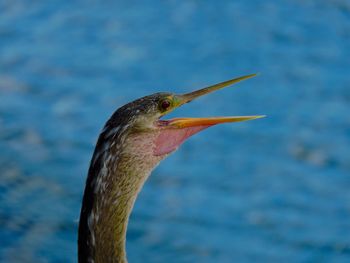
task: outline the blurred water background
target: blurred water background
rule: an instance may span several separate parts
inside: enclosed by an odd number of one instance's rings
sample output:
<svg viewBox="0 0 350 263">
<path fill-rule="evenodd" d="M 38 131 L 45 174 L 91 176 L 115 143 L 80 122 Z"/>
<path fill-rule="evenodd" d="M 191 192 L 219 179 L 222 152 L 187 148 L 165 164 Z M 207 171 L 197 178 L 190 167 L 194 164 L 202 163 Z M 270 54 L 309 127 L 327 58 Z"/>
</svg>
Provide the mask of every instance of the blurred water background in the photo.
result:
<svg viewBox="0 0 350 263">
<path fill-rule="evenodd" d="M 155 170 L 139 197 L 130 220 L 127 247 L 129 262 L 138 262 L 350 262 L 350 4 L 349 0 L 215 1 L 38 1 L 1 0 L 0 5 L 0 262 L 76 262 L 77 223 L 87 170 L 96 139 L 105 121 L 116 108 L 138 97 L 160 91 L 185 92 L 241 75 L 260 71 L 260 76 L 185 106 L 171 116 L 201 116 L 267 114 L 267 118 L 249 122 L 214 127 L 193 137 Z"/>
</svg>

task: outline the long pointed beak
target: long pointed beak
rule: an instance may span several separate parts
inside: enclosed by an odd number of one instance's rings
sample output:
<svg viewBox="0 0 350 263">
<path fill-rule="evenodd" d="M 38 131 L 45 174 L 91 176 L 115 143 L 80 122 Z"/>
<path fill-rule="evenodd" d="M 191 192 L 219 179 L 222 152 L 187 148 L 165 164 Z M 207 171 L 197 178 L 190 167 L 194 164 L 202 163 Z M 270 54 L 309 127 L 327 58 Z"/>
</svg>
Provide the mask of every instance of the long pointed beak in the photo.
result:
<svg viewBox="0 0 350 263">
<path fill-rule="evenodd" d="M 180 104 L 179 106 L 185 103 L 187 103 L 197 98 L 215 91 L 229 86 L 235 84 L 239 82 L 253 77 L 257 75 L 258 74 L 249 74 L 251 75 L 247 75 L 232 79 L 207 87 L 188 93 L 182 95 L 178 95 L 178 97 Z"/>
<path fill-rule="evenodd" d="M 233 122 L 238 122 L 256 119 L 265 117 L 265 115 L 257 115 L 253 116 L 241 116 L 219 117 L 197 118 L 176 118 L 169 120 L 168 126 L 169 125 L 178 128 L 185 128 L 199 126 L 212 126 L 218 124 Z"/>
<path fill-rule="evenodd" d="M 262 115 L 255 116 L 243 116 L 221 117 L 193 118 L 176 118 L 169 120 L 159 120 L 158 123 L 159 127 L 162 127 L 158 136 L 155 142 L 154 155 L 157 156 L 167 154 L 175 150 L 189 137 L 211 126 L 222 123 L 245 121 L 265 117 Z M 213 85 L 196 91 L 181 95 L 174 95 L 174 109 L 197 98 L 241 81 L 255 76 L 257 74 L 251 74 Z"/>
<path fill-rule="evenodd" d="M 173 127 L 180 128 L 199 126 L 210 126 L 222 123 L 237 122 L 251 120 L 261 118 L 266 116 L 262 115 L 256 115 L 254 116 L 241 116 L 219 117 L 197 118 L 176 118 L 168 121 L 168 125 Z M 258 74 L 250 74 L 222 82 L 217 84 L 188 93 L 176 96 L 177 102 L 177 107 L 189 102 L 204 95 L 211 93 L 215 91 L 229 86 L 239 82 L 253 77 Z"/>
</svg>

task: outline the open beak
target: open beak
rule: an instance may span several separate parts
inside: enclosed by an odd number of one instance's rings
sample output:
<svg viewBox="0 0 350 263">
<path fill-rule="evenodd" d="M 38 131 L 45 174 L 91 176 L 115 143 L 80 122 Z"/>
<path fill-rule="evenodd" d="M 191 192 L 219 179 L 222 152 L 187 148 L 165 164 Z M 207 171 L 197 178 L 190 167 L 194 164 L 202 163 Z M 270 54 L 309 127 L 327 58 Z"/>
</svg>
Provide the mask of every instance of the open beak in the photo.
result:
<svg viewBox="0 0 350 263">
<path fill-rule="evenodd" d="M 176 118 L 169 120 L 160 120 L 158 123 L 159 127 L 162 127 L 155 141 L 154 156 L 160 156 L 172 152 L 178 148 L 186 139 L 202 130 L 214 125 L 222 123 L 245 121 L 265 117 L 262 115 L 257 115 L 253 116 L 243 116 L 221 117 L 195 118 Z M 241 81 L 255 76 L 257 74 L 251 74 L 213 85 L 196 91 L 181 95 L 174 95 L 174 101 L 175 105 L 174 109 L 197 98 Z"/>
<path fill-rule="evenodd" d="M 266 116 L 263 115 L 257 115 L 253 116 L 241 116 L 219 117 L 197 118 L 176 118 L 168 121 L 168 126 L 172 126 L 177 128 L 181 128 L 197 126 L 210 126 L 222 123 L 237 122 L 251 120 L 261 118 Z M 204 95 L 211 93 L 215 91 L 229 86 L 239 82 L 253 77 L 258 74 L 250 74 L 222 82 L 208 87 L 197 90 L 192 92 L 180 95 L 177 95 L 175 99 L 176 103 L 176 107 L 180 106 Z"/>
</svg>

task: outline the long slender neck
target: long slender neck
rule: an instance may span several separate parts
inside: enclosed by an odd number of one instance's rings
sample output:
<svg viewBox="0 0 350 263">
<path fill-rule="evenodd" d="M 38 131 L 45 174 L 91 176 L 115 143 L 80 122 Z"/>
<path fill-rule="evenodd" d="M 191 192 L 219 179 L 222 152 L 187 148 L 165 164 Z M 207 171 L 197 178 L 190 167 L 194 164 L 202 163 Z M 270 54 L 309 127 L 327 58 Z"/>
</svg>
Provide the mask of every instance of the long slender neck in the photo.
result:
<svg viewBox="0 0 350 263">
<path fill-rule="evenodd" d="M 130 135 L 117 141 L 107 140 L 101 135 L 98 142 L 92 159 L 86 184 L 80 218 L 78 244 L 78 255 L 79 263 L 91 262 L 98 263 L 106 262 L 127 263 L 126 256 L 125 243 L 128 220 L 130 214 L 137 196 L 147 178 L 152 170 L 165 156 L 153 156 L 153 144 L 156 133 L 144 133 L 140 134 Z"/>
</svg>

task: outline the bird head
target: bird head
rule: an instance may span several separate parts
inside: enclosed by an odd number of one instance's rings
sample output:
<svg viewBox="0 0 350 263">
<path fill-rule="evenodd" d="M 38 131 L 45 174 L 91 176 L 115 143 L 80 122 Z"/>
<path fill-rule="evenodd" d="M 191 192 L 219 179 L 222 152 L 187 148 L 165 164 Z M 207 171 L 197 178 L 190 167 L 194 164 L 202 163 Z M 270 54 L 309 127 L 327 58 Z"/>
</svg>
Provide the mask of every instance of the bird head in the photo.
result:
<svg viewBox="0 0 350 263">
<path fill-rule="evenodd" d="M 110 127 L 122 127 L 122 132 L 130 134 L 137 134 L 142 135 L 145 139 L 150 138 L 153 142 L 153 156 L 161 156 L 170 153 L 175 150 L 190 136 L 202 130 L 211 126 L 223 123 L 245 121 L 265 117 L 260 115 L 252 116 L 211 117 L 197 118 L 177 118 L 166 120 L 160 118 L 171 112 L 177 108 L 202 96 L 249 78 L 255 76 L 255 74 L 251 74 L 220 83 L 185 94 L 157 93 L 138 99 L 123 106 L 115 112 L 107 124 Z"/>
<path fill-rule="evenodd" d="M 203 117 L 205 118 L 177 118 L 165 120 L 162 117 L 188 102 L 222 88 L 254 76 L 248 75 L 185 94 L 158 93 L 141 98 L 127 104 L 116 110 L 108 121 L 99 137 L 90 166 L 84 194 L 79 227 L 79 262 L 106 262 L 114 258 L 116 262 L 126 262 L 125 241 L 128 218 L 137 195 L 145 181 L 154 167 L 169 154 L 176 150 L 188 137 L 204 129 L 217 124 L 242 121 L 256 119 L 264 116 Z"/>
</svg>

